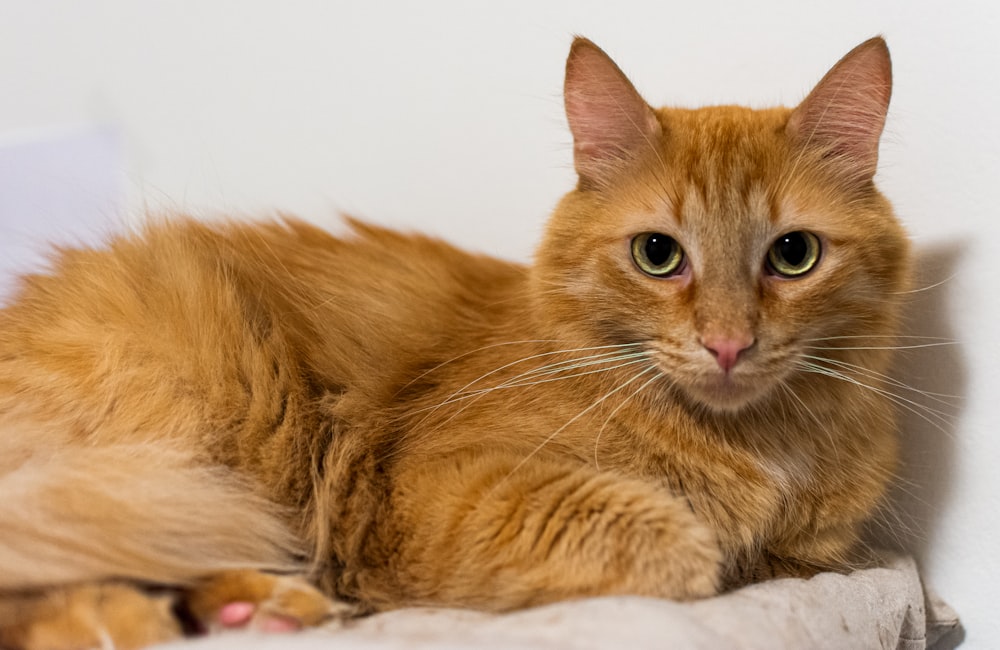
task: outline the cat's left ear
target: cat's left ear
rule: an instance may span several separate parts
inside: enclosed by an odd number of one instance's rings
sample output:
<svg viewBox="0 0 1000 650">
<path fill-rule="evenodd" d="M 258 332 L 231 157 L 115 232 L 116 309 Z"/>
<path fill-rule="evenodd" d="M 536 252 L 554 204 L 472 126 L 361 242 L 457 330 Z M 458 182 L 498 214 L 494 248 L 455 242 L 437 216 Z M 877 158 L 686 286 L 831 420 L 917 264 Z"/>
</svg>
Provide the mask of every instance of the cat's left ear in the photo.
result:
<svg viewBox="0 0 1000 650">
<path fill-rule="evenodd" d="M 800 105 L 791 113 L 785 132 L 802 147 L 820 147 L 825 157 L 840 163 L 838 167 L 848 176 L 850 181 L 861 183 L 870 181 L 876 172 L 879 142 L 884 126 L 891 93 L 892 82 L 891 61 L 887 45 L 881 37 L 875 37 L 859 45 L 846 55 L 829 71 Z"/>
<path fill-rule="evenodd" d="M 574 165 L 583 185 L 600 186 L 607 183 L 626 165 L 651 147 L 658 146 L 661 126 L 654 112 L 611 58 L 589 40 L 579 37 L 574 40 L 566 65 L 564 96 L 567 117 L 574 140 Z"/>
</svg>

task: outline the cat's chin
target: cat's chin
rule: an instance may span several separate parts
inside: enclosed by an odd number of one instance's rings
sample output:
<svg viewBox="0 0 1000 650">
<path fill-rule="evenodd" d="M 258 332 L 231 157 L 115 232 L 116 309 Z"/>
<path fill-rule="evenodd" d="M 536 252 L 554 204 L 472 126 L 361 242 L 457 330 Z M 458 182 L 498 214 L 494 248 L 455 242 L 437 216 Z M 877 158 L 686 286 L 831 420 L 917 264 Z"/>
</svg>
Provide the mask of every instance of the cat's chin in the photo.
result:
<svg viewBox="0 0 1000 650">
<path fill-rule="evenodd" d="M 707 379 L 689 383 L 685 387 L 685 391 L 691 399 L 703 406 L 715 411 L 732 413 L 739 411 L 762 398 L 769 390 L 767 382 L 743 380 L 735 381 L 729 377 L 721 376 L 717 378 Z"/>
</svg>

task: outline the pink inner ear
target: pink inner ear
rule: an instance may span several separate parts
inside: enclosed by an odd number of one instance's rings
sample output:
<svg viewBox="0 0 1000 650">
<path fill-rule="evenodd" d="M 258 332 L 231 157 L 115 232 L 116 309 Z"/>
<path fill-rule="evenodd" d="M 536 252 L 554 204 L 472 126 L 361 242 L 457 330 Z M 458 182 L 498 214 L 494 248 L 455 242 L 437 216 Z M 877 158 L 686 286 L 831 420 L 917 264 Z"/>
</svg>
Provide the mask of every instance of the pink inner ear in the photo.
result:
<svg viewBox="0 0 1000 650">
<path fill-rule="evenodd" d="M 892 87 L 891 62 L 885 42 L 880 38 L 874 38 L 856 47 L 834 66 L 793 113 L 788 122 L 787 132 L 803 146 L 821 148 L 830 155 L 846 163 L 852 176 L 859 180 L 870 180 L 876 171 L 879 141 L 885 122 Z"/>
<path fill-rule="evenodd" d="M 655 145 L 660 132 L 660 126 L 655 114 L 614 62 L 598 47 L 586 39 L 579 38 L 574 41 L 567 63 L 564 96 L 567 115 L 574 142 L 574 158 L 577 171 L 581 178 L 588 181 L 603 182 L 621 166 L 634 158 L 641 149 Z"/>
</svg>

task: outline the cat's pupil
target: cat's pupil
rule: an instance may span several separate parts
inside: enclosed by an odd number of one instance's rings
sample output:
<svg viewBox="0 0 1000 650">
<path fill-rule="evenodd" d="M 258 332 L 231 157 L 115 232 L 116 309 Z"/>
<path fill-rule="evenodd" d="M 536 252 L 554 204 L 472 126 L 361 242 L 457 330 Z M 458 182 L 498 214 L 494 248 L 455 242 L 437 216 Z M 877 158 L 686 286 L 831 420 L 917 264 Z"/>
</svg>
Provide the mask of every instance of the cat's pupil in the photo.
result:
<svg viewBox="0 0 1000 650">
<path fill-rule="evenodd" d="M 653 234 L 648 237 L 645 246 L 645 254 L 650 263 L 657 266 L 661 266 L 671 260 L 675 253 L 676 242 L 670 237 L 660 234 Z"/>
<path fill-rule="evenodd" d="M 802 233 L 794 232 L 781 237 L 776 243 L 776 249 L 781 258 L 787 263 L 792 266 L 799 266 L 805 261 L 809 251 L 808 243 Z"/>
</svg>

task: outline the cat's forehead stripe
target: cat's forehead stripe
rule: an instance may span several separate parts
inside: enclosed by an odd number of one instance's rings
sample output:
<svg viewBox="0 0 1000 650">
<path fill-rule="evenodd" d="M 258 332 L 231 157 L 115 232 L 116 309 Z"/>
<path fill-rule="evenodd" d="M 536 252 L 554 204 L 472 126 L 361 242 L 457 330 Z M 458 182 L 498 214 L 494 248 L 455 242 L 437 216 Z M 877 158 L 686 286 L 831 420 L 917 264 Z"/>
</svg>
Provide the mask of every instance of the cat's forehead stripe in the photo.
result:
<svg viewBox="0 0 1000 650">
<path fill-rule="evenodd" d="M 730 212 L 751 209 L 756 213 L 774 218 L 776 203 L 774 199 L 784 188 L 788 148 L 782 131 L 788 115 L 788 109 L 755 110 L 742 107 L 720 106 L 694 110 L 678 109 L 661 109 L 658 114 L 665 132 L 662 144 L 663 166 L 669 185 L 675 189 L 672 198 L 676 219 L 682 223 L 689 212 L 687 205 L 696 200 L 705 210 Z"/>
</svg>

